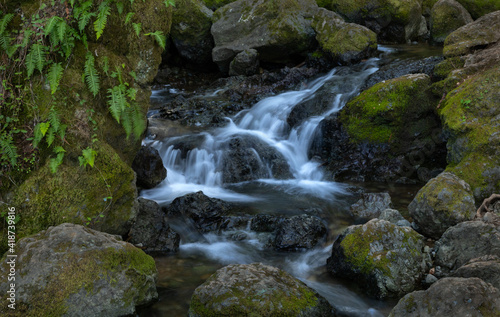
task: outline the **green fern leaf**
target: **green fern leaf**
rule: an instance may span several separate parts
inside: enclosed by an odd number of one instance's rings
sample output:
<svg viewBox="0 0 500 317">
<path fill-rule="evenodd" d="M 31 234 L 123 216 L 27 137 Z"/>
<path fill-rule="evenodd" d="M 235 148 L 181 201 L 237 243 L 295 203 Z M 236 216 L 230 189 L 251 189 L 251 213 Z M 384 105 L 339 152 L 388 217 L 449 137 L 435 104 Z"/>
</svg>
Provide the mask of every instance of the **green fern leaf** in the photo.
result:
<svg viewBox="0 0 500 317">
<path fill-rule="evenodd" d="M 170 7 L 170 6 L 175 7 L 175 1 L 173 0 L 165 0 L 164 3 L 167 8 Z"/>
<path fill-rule="evenodd" d="M 40 129 L 42 136 L 45 136 L 50 127 L 50 122 L 43 122 L 38 125 L 40 125 Z"/>
<path fill-rule="evenodd" d="M 27 47 L 28 44 L 32 33 L 32 30 L 24 30 L 23 39 L 22 43 L 21 44 L 22 47 Z"/>
<path fill-rule="evenodd" d="M 128 12 L 130 13 L 127 13 L 125 20 L 125 24 L 128 24 L 131 20 L 131 19 L 134 15 L 136 13 L 132 12 Z"/>
<path fill-rule="evenodd" d="M 61 151 L 55 153 L 57 153 L 57 157 L 50 160 L 49 166 L 52 173 L 56 173 L 57 172 L 57 168 L 61 165 L 64 157 L 64 149 Z"/>
<path fill-rule="evenodd" d="M 38 123 L 35 127 L 34 133 L 33 146 L 34 148 L 38 147 L 38 145 L 42 139 L 44 135 L 42 134 L 41 129 L 40 123 Z"/>
<path fill-rule="evenodd" d="M 53 127 L 51 127 L 46 134 L 46 139 L 48 146 L 49 147 L 50 147 L 55 139 L 55 132 Z"/>
<path fill-rule="evenodd" d="M 94 167 L 95 159 L 97 155 L 97 152 L 94 150 L 90 148 L 85 148 L 87 149 L 82 150 L 82 154 L 85 161 L 84 165 L 90 164 L 89 165 L 92 167 Z"/>
<path fill-rule="evenodd" d="M 108 89 L 108 101 L 109 109 L 113 117 L 119 124 L 123 113 L 127 105 L 126 99 L 124 94 L 123 91 L 120 86 L 115 86 L 112 88 Z"/>
<path fill-rule="evenodd" d="M 44 29 L 45 31 L 45 35 L 49 35 L 56 27 L 59 23 L 63 22 L 63 20 L 61 17 L 57 16 L 54 16 L 50 18 L 46 24 Z"/>
<path fill-rule="evenodd" d="M 127 91 L 127 97 L 131 100 L 135 100 L 136 98 L 137 93 L 137 89 L 133 88 L 129 88 Z"/>
<path fill-rule="evenodd" d="M 35 68 L 42 72 L 43 68 L 45 64 L 45 58 L 47 47 L 43 45 L 39 44 L 33 44 L 30 50 L 30 53 L 26 56 L 26 60 L 25 63 L 27 68 L 28 74 L 28 79 L 32 75 Z"/>
<path fill-rule="evenodd" d="M 107 22 L 107 18 L 111 13 L 111 8 L 108 1 L 102 2 L 99 8 L 99 10 L 96 21 L 94 23 L 94 29 L 96 33 L 96 39 L 99 39 L 103 32 Z"/>
<path fill-rule="evenodd" d="M 8 136 L 4 136 L 0 137 L 0 147 L 2 150 L 2 159 L 5 154 L 7 160 L 10 162 L 11 166 L 15 166 L 17 163 L 17 158 L 18 156 L 16 147 L 13 142 L 12 136 L 10 135 L 6 135 Z"/>
<path fill-rule="evenodd" d="M 66 32 L 67 26 L 67 25 L 63 20 L 58 26 L 58 36 L 61 43 L 64 43 L 65 39 Z"/>
<path fill-rule="evenodd" d="M 103 61 L 103 67 L 102 67 L 105 74 L 108 75 L 109 67 L 109 58 L 106 56 L 104 56 Z"/>
<path fill-rule="evenodd" d="M 0 21 L 0 34 L 3 34 L 7 27 L 7 26 L 13 18 L 14 16 L 14 14 L 6 14 Z"/>
<path fill-rule="evenodd" d="M 133 124 L 133 133 L 136 140 L 139 140 L 146 129 L 146 123 L 145 116 L 139 111 L 139 107 L 134 105 L 132 108 L 133 108 L 132 118 Z"/>
<path fill-rule="evenodd" d="M 58 132 L 60 125 L 59 115 L 57 111 L 53 106 L 50 110 L 48 117 L 49 121 L 50 124 L 54 131 L 54 132 Z"/>
<path fill-rule="evenodd" d="M 120 16 L 123 13 L 124 9 L 124 3 L 122 2 L 117 2 L 116 4 L 117 10 Z"/>
<path fill-rule="evenodd" d="M 63 68 L 60 63 L 54 63 L 50 68 L 48 75 L 48 78 L 51 89 L 51 93 L 53 94 L 57 91 L 59 84 L 60 81 L 62 77 L 63 72 Z"/>
<path fill-rule="evenodd" d="M 133 124 L 132 119 L 132 117 L 133 107 L 127 106 L 122 114 L 122 126 L 124 129 L 126 133 L 126 135 L 127 141 L 132 131 Z"/>
<path fill-rule="evenodd" d="M 99 77 L 94 65 L 94 57 L 91 53 L 87 53 L 86 60 L 84 68 L 84 72 L 87 85 L 90 91 L 93 93 L 94 97 L 98 94 L 100 88 L 100 84 Z"/>
<path fill-rule="evenodd" d="M 83 12 L 79 18 L 78 23 L 78 27 L 81 33 L 84 30 L 91 18 L 95 16 L 95 13 Z"/>
<path fill-rule="evenodd" d="M 138 38 L 140 35 L 142 26 L 141 23 L 132 23 L 132 26 Z"/>
<path fill-rule="evenodd" d="M 155 31 L 157 32 L 149 33 L 148 33 L 144 35 L 153 36 L 156 41 L 162 49 L 165 49 L 166 43 L 166 36 L 162 34 L 164 33 L 161 31 Z"/>
</svg>

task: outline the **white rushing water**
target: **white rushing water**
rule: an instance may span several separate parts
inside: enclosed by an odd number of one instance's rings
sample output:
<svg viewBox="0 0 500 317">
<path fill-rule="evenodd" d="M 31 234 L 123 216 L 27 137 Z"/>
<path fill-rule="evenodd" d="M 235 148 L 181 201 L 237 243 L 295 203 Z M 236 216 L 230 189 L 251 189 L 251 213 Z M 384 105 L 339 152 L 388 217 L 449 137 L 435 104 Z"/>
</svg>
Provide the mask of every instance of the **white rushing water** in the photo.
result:
<svg viewBox="0 0 500 317">
<path fill-rule="evenodd" d="M 372 59 L 364 63 L 363 69 L 342 75 L 337 75 L 337 69 L 309 83 L 306 88 L 296 91 L 287 92 L 261 100 L 250 109 L 241 112 L 233 119 L 228 118 L 227 126 L 208 133 L 198 134 L 198 138 L 203 140 L 199 145 L 183 154 L 181 150 L 175 147 L 176 138 L 159 141 L 146 141 L 159 150 L 167 171 L 167 178 L 156 188 L 144 191 L 140 194 L 145 198 L 154 200 L 160 203 L 168 203 L 177 197 L 197 191 L 203 191 L 205 195 L 230 201 L 252 201 L 260 198 L 234 192 L 225 188 L 222 172 L 224 149 L 228 142 L 236 136 L 251 136 L 272 147 L 282 154 L 288 164 L 293 178 L 284 180 L 274 179 L 270 168 L 267 176 L 258 180 L 259 182 L 279 187 L 288 192 L 306 194 L 322 198 L 328 198 L 335 194 L 343 192 L 343 186 L 337 183 L 325 181 L 319 162 L 308 157 L 308 152 L 319 124 L 327 116 L 340 110 L 352 96 L 358 94 L 360 87 L 368 76 L 376 71 L 376 59 Z M 295 106 L 313 97 L 323 87 L 330 82 L 337 82 L 344 87 L 332 98 L 330 106 L 323 114 L 306 119 L 299 125 L 290 129 L 287 123 L 287 118 Z M 253 154 L 260 159 L 258 152 Z M 267 164 L 261 160 L 261 164 Z"/>
</svg>

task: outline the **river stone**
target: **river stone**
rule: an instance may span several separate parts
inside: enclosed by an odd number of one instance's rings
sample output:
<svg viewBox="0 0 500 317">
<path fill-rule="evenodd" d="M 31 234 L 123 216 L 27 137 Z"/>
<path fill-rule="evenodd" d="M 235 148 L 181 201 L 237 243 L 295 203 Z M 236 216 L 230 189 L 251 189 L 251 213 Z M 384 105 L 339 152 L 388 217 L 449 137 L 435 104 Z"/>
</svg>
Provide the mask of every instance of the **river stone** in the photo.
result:
<svg viewBox="0 0 500 317">
<path fill-rule="evenodd" d="M 489 255 L 500 256 L 500 227 L 480 221 L 470 221 L 460 223 L 453 227 L 449 228 L 435 244 L 436 255 L 435 258 L 435 264 L 441 267 L 445 275 L 451 271 L 458 269 L 472 259 Z"/>
<path fill-rule="evenodd" d="M 368 220 L 379 217 L 381 212 L 386 209 L 391 207 L 391 203 L 392 204 L 390 195 L 387 193 L 363 193 L 362 196 L 355 204 L 351 205 L 350 210 L 351 214 L 357 219 L 362 221 L 363 220 L 367 221 Z"/>
<path fill-rule="evenodd" d="M 275 231 L 278 227 L 278 225 L 285 219 L 281 216 L 261 214 L 260 214 L 252 218 L 250 226 L 250 229 L 254 231 L 261 232 L 271 232 Z"/>
<path fill-rule="evenodd" d="M 475 277 L 480 278 L 484 281 L 491 284 L 495 287 L 500 290 L 500 257 L 498 256 L 488 255 L 490 256 L 484 256 L 479 258 L 473 259 L 466 264 L 461 267 L 452 274 L 452 276 L 457 277 L 461 277 L 466 278 Z"/>
<path fill-rule="evenodd" d="M 446 39 L 444 43 L 443 53 L 445 57 L 449 57 L 468 54 L 473 52 L 479 48 L 484 47 L 497 42 L 500 40 L 500 9 L 499 11 L 493 12 L 482 17 L 473 22 L 463 26 L 451 33 Z"/>
<path fill-rule="evenodd" d="M 398 226 L 411 226 L 410 222 L 403 217 L 400 213 L 400 212 L 394 209 L 386 209 L 381 211 L 379 216 L 377 217 L 380 219 L 385 220 L 397 225 Z"/>
<path fill-rule="evenodd" d="M 320 45 L 321 49 L 329 55 L 334 61 L 338 61 L 344 64 L 349 63 L 357 62 L 370 56 L 376 51 L 377 45 L 377 38 L 375 33 L 367 28 L 357 24 L 344 22 L 342 18 L 335 13 L 322 8 L 319 8 L 314 15 L 312 26 L 316 33 L 316 39 Z"/>
<path fill-rule="evenodd" d="M 422 188 L 419 191 L 408 207 L 410 215 L 418 226 L 423 234 L 434 239 L 438 239 L 447 229 L 461 222 L 473 219 L 475 214 L 475 209 L 474 197 L 470 187 L 467 183 L 451 173 L 444 172 L 432 179 Z"/>
<path fill-rule="evenodd" d="M 16 310 L 12 311 L 5 305 L 0 305 L 0 313 L 11 316 L 114 316 L 135 315 L 135 307 L 150 303 L 158 297 L 155 284 L 157 272 L 154 260 L 139 249 L 123 241 L 120 237 L 93 230 L 79 225 L 64 223 L 18 241 L 16 247 Z M 0 265 L 0 271 L 5 278 L 10 270 L 7 261 L 12 258 L 4 256 Z M 1 294 L 8 294 L 9 282 L 4 278 L 0 288 Z"/>
<path fill-rule="evenodd" d="M 500 300 L 500 291 L 491 285 L 477 278 L 444 278 L 434 283 L 427 291 L 417 291 L 409 294 L 402 298 L 390 313 L 389 317 L 406 317 L 411 316 L 415 317 L 428 316 L 499 316 Z"/>
<path fill-rule="evenodd" d="M 256 49 L 259 53 L 260 61 L 281 63 L 293 60 L 295 56 L 303 54 L 314 46 L 314 31 L 311 27 L 311 21 L 307 18 L 311 11 L 317 6 L 314 0 L 278 0 L 274 1 L 252 0 L 241 0 L 229 4 L 219 9 L 214 13 L 211 31 L 215 42 L 215 47 L 212 52 L 213 61 L 217 64 L 222 72 L 228 73 L 230 63 L 237 54 L 247 49 Z"/>
<path fill-rule="evenodd" d="M 165 213 L 161 209 L 161 208 L 155 201 L 139 198 L 139 211 L 136 220 L 129 233 L 129 242 L 136 245 L 140 245 L 147 253 L 158 253 L 177 252 L 179 248 L 180 238 L 179 234 L 173 231 L 168 224 Z"/>
<path fill-rule="evenodd" d="M 210 70 L 214 65 L 211 54 L 214 46 L 214 42 L 211 33 L 212 18 L 213 12 L 205 6 L 202 0 L 176 0 L 172 16 L 172 24 L 170 36 L 175 47 L 180 56 L 189 63 L 194 65 L 199 69 Z"/>
<path fill-rule="evenodd" d="M 194 291 L 191 301 L 188 317 L 220 316 L 312 316 L 335 316 L 334 310 L 326 300 L 302 282 L 280 269 L 259 263 L 251 264 L 235 264 L 224 267 L 216 272 Z"/>
<path fill-rule="evenodd" d="M 242 75 L 246 76 L 250 76 L 258 73 L 259 69 L 259 65 L 258 54 L 257 50 L 253 49 L 249 49 L 241 52 L 237 54 L 230 64 L 229 75 L 232 76 Z"/>
<path fill-rule="evenodd" d="M 297 250 L 304 250 L 311 249 L 317 245 L 322 240 L 326 239 L 327 229 L 322 220 L 317 217 L 308 215 L 298 215 L 285 220 L 279 224 L 274 245 L 275 249 L 292 251 Z"/>
<path fill-rule="evenodd" d="M 193 223 L 196 229 L 203 233 L 211 231 L 217 231 L 225 227 L 224 217 L 229 211 L 230 205 L 222 200 L 208 197 L 201 191 L 198 192 L 193 193 L 174 199 L 170 205 L 166 207 L 167 215 L 173 217 L 183 217 Z"/>
<path fill-rule="evenodd" d="M 448 35 L 460 27 L 469 23 L 473 22 L 473 20 L 469 13 L 460 3 L 454 0 L 440 0 L 432 7 L 430 19 L 430 35 L 432 40 L 436 43 L 443 43 Z"/>
<path fill-rule="evenodd" d="M 165 179 L 167 175 L 167 171 L 163 164 L 162 158 L 159 154 L 158 150 L 150 146 L 141 147 L 132 164 L 132 169 L 136 172 L 137 176 L 137 185 L 142 188 L 146 189 L 150 189 L 155 187 Z"/>
<path fill-rule="evenodd" d="M 327 261 L 327 269 L 334 276 L 353 280 L 369 295 L 379 298 L 395 297 L 404 295 L 415 289 L 427 268 L 423 255 L 424 243 L 423 237 L 409 227 L 400 227 L 384 220 L 374 219 L 363 225 L 349 226 L 335 241 L 332 248 L 332 255 Z"/>
</svg>

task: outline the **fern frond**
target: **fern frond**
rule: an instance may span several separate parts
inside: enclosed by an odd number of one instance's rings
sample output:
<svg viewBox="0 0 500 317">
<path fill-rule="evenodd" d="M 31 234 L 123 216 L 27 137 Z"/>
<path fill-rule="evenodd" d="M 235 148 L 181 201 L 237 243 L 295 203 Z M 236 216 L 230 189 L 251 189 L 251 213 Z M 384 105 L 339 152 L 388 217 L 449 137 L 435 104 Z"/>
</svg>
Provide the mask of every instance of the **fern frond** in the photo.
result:
<svg viewBox="0 0 500 317">
<path fill-rule="evenodd" d="M 63 19 L 60 17 L 56 15 L 56 16 L 51 17 L 46 24 L 44 29 L 45 31 L 45 35 L 49 35 L 56 27 L 60 22 L 63 22 Z"/>
<path fill-rule="evenodd" d="M 166 37 L 163 33 L 162 31 L 154 31 L 156 32 L 144 34 L 150 36 L 153 36 L 156 41 L 162 49 L 165 49 L 166 43 Z"/>
<path fill-rule="evenodd" d="M 141 32 L 142 26 L 142 24 L 140 23 L 132 23 L 132 26 L 137 36 L 138 37 L 139 37 Z"/>
<path fill-rule="evenodd" d="M 131 100 L 135 100 L 136 98 L 137 93 L 137 89 L 133 88 L 129 88 L 127 91 L 127 97 Z"/>
<path fill-rule="evenodd" d="M 28 30 L 24 30 L 24 36 L 23 40 L 21 44 L 22 47 L 26 47 L 28 44 L 29 43 L 32 32 L 32 30 L 26 29 Z"/>
<path fill-rule="evenodd" d="M 55 139 L 55 132 L 53 127 L 51 127 L 48 131 L 46 135 L 46 140 L 48 147 L 50 147 Z"/>
<path fill-rule="evenodd" d="M 51 93 L 53 94 L 57 91 L 59 84 L 60 81 L 62 77 L 63 72 L 63 68 L 60 63 L 54 63 L 50 68 L 48 75 L 48 78 L 51 89 Z"/>
<path fill-rule="evenodd" d="M 132 133 L 133 123 L 132 117 L 133 107 L 129 106 L 127 106 L 122 114 L 122 126 L 124 129 L 126 133 L 126 138 L 128 139 L 131 133 Z"/>
<path fill-rule="evenodd" d="M 85 12 L 80 15 L 78 22 L 78 27 L 81 33 L 84 30 L 91 18 L 95 16 L 95 13 Z"/>
<path fill-rule="evenodd" d="M 53 106 L 50 110 L 48 117 L 50 125 L 54 129 L 54 133 L 55 132 L 59 131 L 60 125 L 59 115 L 57 111 Z"/>
<path fill-rule="evenodd" d="M 35 127 L 34 132 L 33 147 L 36 148 L 42 139 L 44 135 L 42 134 L 40 126 L 40 123 L 38 123 Z"/>
<path fill-rule="evenodd" d="M 7 27 L 7 26 L 13 18 L 14 16 L 14 14 L 6 14 L 0 21 L 0 34 L 3 34 Z"/>
<path fill-rule="evenodd" d="M 111 8 L 108 1 L 103 1 L 99 7 L 99 10 L 96 21 L 94 23 L 94 29 L 96 33 L 96 39 L 99 39 L 103 32 L 107 22 L 107 18 L 111 13 Z"/>
<path fill-rule="evenodd" d="M 15 166 L 17 163 L 17 159 L 18 155 L 17 153 L 17 149 L 13 142 L 12 136 L 11 135 L 7 135 L 6 137 L 2 136 L 1 138 L 0 136 L 0 145 L 2 152 L 2 154 L 6 156 L 6 159 L 8 159 L 11 165 L 11 166 Z"/>
<path fill-rule="evenodd" d="M 100 84 L 99 77 L 94 65 L 94 58 L 92 54 L 93 53 L 87 53 L 86 60 L 84 68 L 84 72 L 87 85 L 90 91 L 93 93 L 94 97 L 98 94 L 100 86 Z"/>
<path fill-rule="evenodd" d="M 129 23 L 131 19 L 134 15 L 136 13 L 132 12 L 128 12 L 130 13 L 127 13 L 125 20 L 125 25 Z"/>
<path fill-rule="evenodd" d="M 26 57 L 26 61 L 25 61 L 28 72 L 28 79 L 32 75 L 35 68 L 37 68 L 41 73 L 45 64 L 45 58 L 47 47 L 41 44 L 33 44 L 30 50 L 30 52 Z"/>
<path fill-rule="evenodd" d="M 94 167 L 95 159 L 97 155 L 97 152 L 89 147 L 83 150 L 82 149 L 83 160 L 83 164 L 85 165 L 89 164 L 92 167 Z M 82 161 L 81 162 L 82 164 Z"/>
<path fill-rule="evenodd" d="M 63 43 L 65 41 L 65 37 L 66 33 L 67 25 L 64 21 L 61 21 L 58 26 L 58 36 L 61 43 Z"/>
<path fill-rule="evenodd" d="M 61 151 L 57 153 L 57 157 L 50 160 L 49 166 L 52 173 L 56 173 L 57 172 L 57 168 L 61 165 L 64 157 L 64 148 L 63 151 Z"/>
<path fill-rule="evenodd" d="M 108 101 L 109 109 L 113 117 L 119 123 L 123 113 L 127 105 L 126 98 L 124 93 L 120 86 L 115 86 L 112 88 L 108 89 Z"/>
<path fill-rule="evenodd" d="M 116 2 L 116 3 L 117 10 L 119 14 L 120 16 L 123 12 L 124 10 L 124 3 L 122 2 Z"/>
<path fill-rule="evenodd" d="M 133 109 L 132 117 L 133 127 L 133 133 L 136 140 L 139 140 L 146 129 L 146 121 L 144 115 L 139 111 L 139 107 L 134 105 L 133 105 L 132 109 Z"/>
</svg>

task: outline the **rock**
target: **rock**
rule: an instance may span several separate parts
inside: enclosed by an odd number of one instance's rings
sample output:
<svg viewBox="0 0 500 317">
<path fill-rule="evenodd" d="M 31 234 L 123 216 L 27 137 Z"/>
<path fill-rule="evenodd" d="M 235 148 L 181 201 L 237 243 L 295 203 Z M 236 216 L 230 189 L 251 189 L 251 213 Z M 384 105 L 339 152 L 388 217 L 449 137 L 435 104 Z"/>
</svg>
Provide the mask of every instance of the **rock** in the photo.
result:
<svg viewBox="0 0 500 317">
<path fill-rule="evenodd" d="M 249 49 L 241 52 L 237 54 L 230 64 L 229 73 L 230 76 L 235 76 L 239 75 L 250 76 L 259 73 L 259 63 L 258 54 L 257 50 L 253 49 Z"/>
<path fill-rule="evenodd" d="M 484 256 L 479 258 L 473 259 L 455 271 L 451 276 L 456 277 L 461 277 L 466 278 L 475 277 L 479 278 L 495 287 L 500 290 L 500 257 L 498 256 L 488 255 L 490 256 Z"/>
<path fill-rule="evenodd" d="M 473 22 L 473 20 L 469 13 L 460 3 L 455 0 L 440 0 L 432 7 L 430 19 L 430 35 L 432 40 L 436 43 L 443 43 L 448 35 L 460 27 L 469 23 Z"/>
<path fill-rule="evenodd" d="M 283 155 L 274 148 L 260 140 L 259 138 L 252 136 L 238 135 L 231 138 L 227 143 L 227 149 L 224 150 L 222 158 L 222 171 L 223 183 L 234 183 L 272 177 L 279 179 L 285 179 L 292 178 L 289 165 Z M 273 174 L 269 175 L 269 170 Z"/>
<path fill-rule="evenodd" d="M 422 188 L 419 191 L 408 207 L 409 213 L 424 235 L 437 240 L 449 228 L 461 222 L 473 219 L 475 214 L 475 204 L 473 194 L 468 184 L 452 173 L 445 172 L 432 179 Z"/>
<path fill-rule="evenodd" d="M 172 15 L 172 26 L 170 34 L 171 38 L 176 49 L 180 56 L 199 70 L 211 70 L 216 66 L 212 61 L 212 50 L 214 46 L 214 41 L 210 31 L 211 29 L 213 12 L 204 5 L 203 1 L 199 0 L 177 0 Z"/>
<path fill-rule="evenodd" d="M 485 0 L 487 1 L 467 0 L 456 0 L 464 6 L 474 19 L 477 19 L 489 13 L 500 10 L 500 3 L 497 1 L 491 1 Z"/>
<path fill-rule="evenodd" d="M 500 256 L 500 228 L 496 226 L 479 221 L 469 221 L 460 223 L 453 227 L 449 228 L 435 244 L 436 255 L 435 256 L 435 264 L 441 266 L 444 275 L 452 271 L 456 270 L 471 260 L 482 256 L 491 255 Z"/>
<path fill-rule="evenodd" d="M 147 199 L 139 198 L 139 211 L 136 220 L 129 233 L 129 242 L 136 245 L 141 244 L 146 252 L 151 253 L 160 253 L 177 252 L 179 248 L 180 238 L 179 234 L 173 231 L 167 223 L 166 215 L 162 211 L 159 205 L 155 202 Z"/>
<path fill-rule="evenodd" d="M 158 297 L 155 284 L 157 272 L 153 258 L 116 236 L 100 232 L 78 225 L 64 223 L 18 241 L 16 247 L 17 260 L 16 265 L 16 316 L 122 316 L 135 314 L 135 307 L 150 303 Z M 3 276 L 7 276 L 9 269 L 5 255 L 0 267 Z M 6 278 L 0 285 L 1 292 L 6 295 L 9 288 L 9 283 Z M 0 312 L 5 315 L 10 315 L 13 311 L 1 304 Z"/>
<path fill-rule="evenodd" d="M 312 26 L 316 34 L 316 38 L 322 50 L 328 54 L 334 61 L 338 61 L 344 64 L 354 63 L 371 56 L 377 50 L 377 43 L 376 34 L 367 28 L 357 24 L 351 23 L 345 23 L 342 18 L 335 13 L 320 7 L 314 15 Z"/>
<path fill-rule="evenodd" d="M 400 227 L 384 220 L 374 219 L 363 225 L 349 226 L 335 241 L 332 248 L 332 255 L 327 261 L 327 269 L 333 276 L 352 279 L 367 293 L 378 298 L 383 298 L 401 296 L 414 290 L 427 269 L 423 255 L 424 244 L 423 237 L 408 227 Z"/>
<path fill-rule="evenodd" d="M 137 176 L 137 185 L 142 188 L 146 189 L 150 189 L 155 187 L 159 184 L 165 179 L 167 175 L 167 171 L 163 164 L 162 158 L 159 154 L 158 150 L 150 146 L 141 147 L 132 164 L 132 169 L 136 172 Z"/>
<path fill-rule="evenodd" d="M 314 32 L 311 26 L 311 21 L 307 18 L 311 11 L 317 6 L 314 0 L 300 0 L 296 1 L 288 0 L 267 1 L 255 0 L 244 0 L 231 3 L 217 10 L 214 14 L 211 32 L 214 38 L 215 44 L 212 54 L 213 61 L 217 64 L 222 72 L 228 73 L 230 63 L 237 54 L 247 49 L 257 49 L 260 61 L 282 63 L 293 60 L 298 55 L 305 55 L 306 51 L 312 48 L 314 43 Z"/>
<path fill-rule="evenodd" d="M 362 196 L 355 204 L 351 205 L 350 210 L 351 214 L 358 220 L 363 220 L 367 221 L 379 217 L 381 212 L 386 209 L 391 207 L 391 203 L 392 204 L 390 195 L 387 193 L 363 193 Z"/>
<path fill-rule="evenodd" d="M 379 219 L 388 221 L 398 226 L 405 226 L 409 227 L 411 226 L 410 222 L 403 217 L 399 212 L 399 211 L 392 209 L 386 209 L 381 211 L 379 216 L 378 217 Z"/>
<path fill-rule="evenodd" d="M 203 0 L 203 1 L 207 7 L 214 11 L 228 4 L 237 1 L 235 0 Z"/>
<path fill-rule="evenodd" d="M 445 278 L 435 282 L 427 291 L 417 291 L 409 294 L 402 298 L 390 313 L 389 317 L 428 316 L 498 316 L 500 304 L 500 291 L 494 287 L 477 278 Z"/>
<path fill-rule="evenodd" d="M 252 231 L 263 232 L 271 232 L 275 231 L 278 227 L 278 226 L 284 219 L 283 217 L 279 216 L 260 214 L 252 218 L 250 227 Z"/>
<path fill-rule="evenodd" d="M 203 233 L 211 231 L 217 231 L 225 227 L 224 219 L 223 216 L 227 215 L 230 208 L 229 204 L 219 199 L 209 197 L 203 194 L 200 190 L 199 192 L 190 194 L 174 199 L 170 205 L 165 208 L 169 216 L 174 217 L 183 217 L 189 221 L 192 221 L 196 229 Z"/>
<path fill-rule="evenodd" d="M 326 300 L 303 283 L 280 269 L 258 263 L 248 264 L 249 265 L 235 264 L 224 267 L 216 272 L 194 291 L 191 301 L 188 317 L 218 316 L 301 316 L 335 316 L 333 309 Z"/>
<path fill-rule="evenodd" d="M 427 274 L 425 279 L 424 282 L 425 284 L 430 285 L 438 281 L 438 278 L 431 274 Z"/>
<path fill-rule="evenodd" d="M 286 219 L 279 224 L 274 245 L 275 249 L 291 251 L 312 249 L 322 240 L 326 239 L 327 229 L 322 220 L 314 216 L 304 215 L 300 215 Z"/>
<path fill-rule="evenodd" d="M 479 48 L 484 48 L 491 44 L 498 42 L 500 38 L 500 10 L 486 15 L 469 24 L 463 26 L 451 33 L 446 39 L 444 43 L 443 53 L 445 57 L 449 57 L 468 54 L 473 52 Z"/>
</svg>

